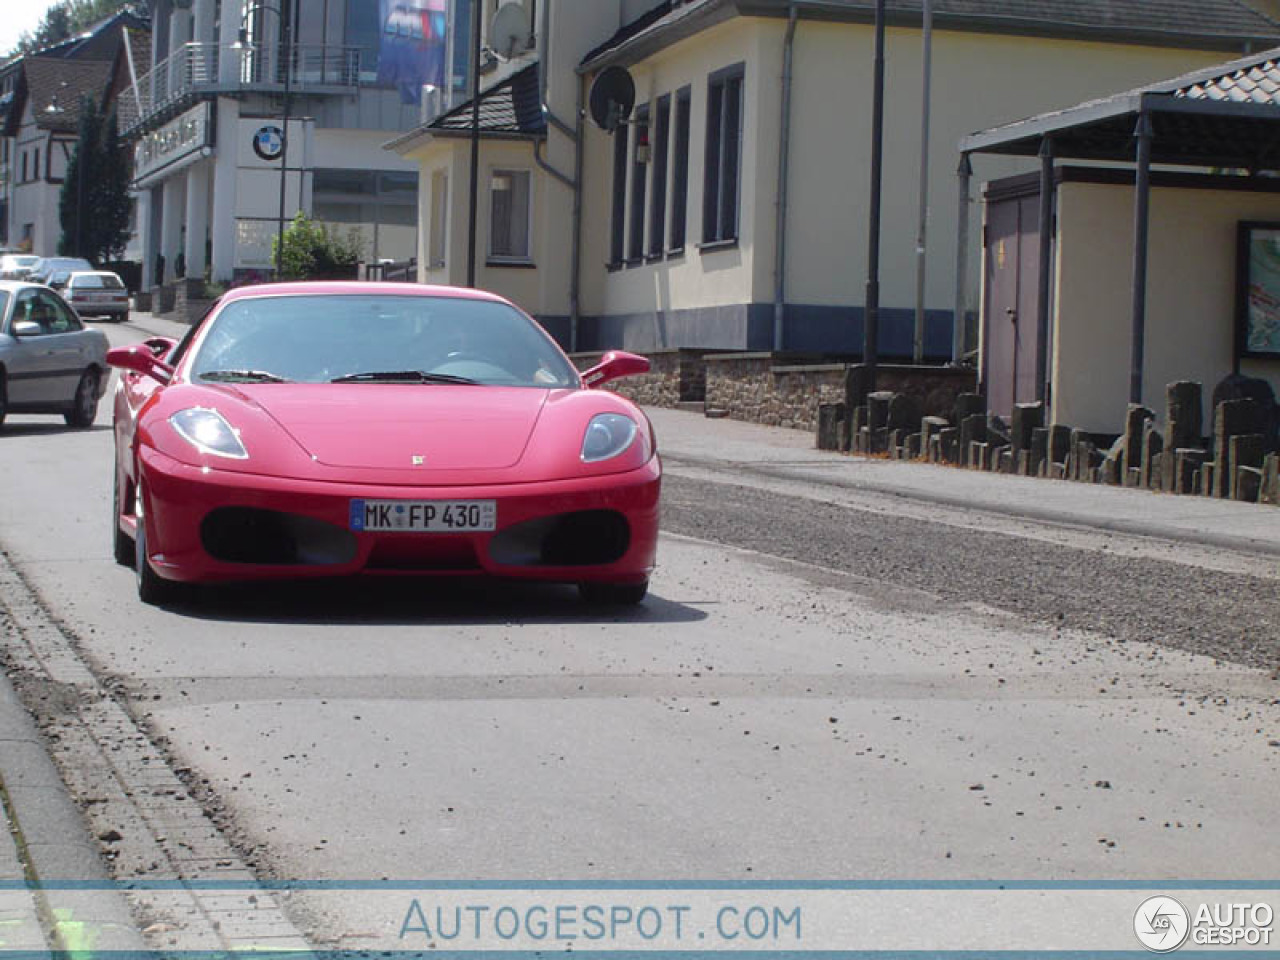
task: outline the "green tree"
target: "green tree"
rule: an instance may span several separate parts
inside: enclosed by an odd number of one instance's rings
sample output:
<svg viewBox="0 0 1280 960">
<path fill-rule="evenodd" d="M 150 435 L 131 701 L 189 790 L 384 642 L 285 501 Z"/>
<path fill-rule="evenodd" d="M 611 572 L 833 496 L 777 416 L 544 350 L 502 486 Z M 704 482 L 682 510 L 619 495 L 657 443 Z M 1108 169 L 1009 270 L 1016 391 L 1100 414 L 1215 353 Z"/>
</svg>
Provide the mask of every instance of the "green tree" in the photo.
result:
<svg viewBox="0 0 1280 960">
<path fill-rule="evenodd" d="M 278 238 L 273 239 L 273 263 L 278 249 L 283 251 L 281 257 L 281 279 L 330 279 L 353 278 L 362 252 L 362 242 L 354 228 L 345 238 L 336 230 L 312 220 L 300 211 L 284 232 L 282 249 Z"/>
<path fill-rule="evenodd" d="M 81 104 L 79 134 L 67 168 L 59 199 L 59 213 L 61 232 L 58 248 L 60 254 L 85 257 L 96 264 L 120 257 L 129 239 L 131 164 L 127 149 L 120 139 L 115 109 L 104 117 L 95 101 L 86 97 Z"/>
</svg>

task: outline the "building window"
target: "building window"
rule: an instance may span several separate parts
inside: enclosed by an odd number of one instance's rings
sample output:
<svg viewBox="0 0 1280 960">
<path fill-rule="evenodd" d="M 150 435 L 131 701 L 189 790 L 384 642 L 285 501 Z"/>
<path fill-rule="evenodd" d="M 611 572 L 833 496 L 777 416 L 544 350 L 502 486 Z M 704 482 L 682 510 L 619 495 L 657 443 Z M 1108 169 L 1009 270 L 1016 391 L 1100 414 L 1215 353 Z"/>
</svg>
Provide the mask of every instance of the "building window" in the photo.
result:
<svg viewBox="0 0 1280 960">
<path fill-rule="evenodd" d="M 658 99 L 654 118 L 652 164 L 652 195 L 650 213 L 648 250 L 649 256 L 658 256 L 663 252 L 666 230 L 667 177 L 670 136 L 671 99 L 668 94 Z"/>
<path fill-rule="evenodd" d="M 611 265 L 620 265 L 624 256 L 627 164 L 628 156 L 628 126 L 620 125 L 614 130 L 613 185 L 610 260 Z"/>
<path fill-rule="evenodd" d="M 647 105 L 638 109 L 633 124 L 631 190 L 628 254 L 629 263 L 643 260 L 647 178 L 646 171 L 652 149 L 649 140 L 649 111 Z"/>
<path fill-rule="evenodd" d="M 444 268 L 447 261 L 447 228 L 448 172 L 441 170 L 433 172 L 431 180 L 430 205 L 430 229 L 428 237 L 428 269 Z"/>
<path fill-rule="evenodd" d="M 26 151 L 22 151 L 21 158 L 21 175 L 20 182 L 23 183 L 27 182 L 28 178 L 28 155 Z"/>
<path fill-rule="evenodd" d="M 690 133 L 691 89 L 687 87 L 677 92 L 675 108 L 674 151 L 672 175 L 672 197 L 669 248 L 671 252 L 683 251 L 686 241 L 686 234 Z"/>
<path fill-rule="evenodd" d="M 739 177 L 742 130 L 743 66 L 739 64 L 713 74 L 708 83 L 706 162 L 704 174 L 703 243 L 720 243 L 737 239 L 738 222 Z"/>
<path fill-rule="evenodd" d="M 40 165 L 40 151 L 37 147 L 34 152 L 34 161 L 32 175 L 32 180 L 38 180 L 41 178 Z"/>
<path fill-rule="evenodd" d="M 313 172 L 313 219 L 329 225 L 339 226 L 342 236 L 350 236 L 353 227 L 362 239 L 364 256 L 374 260 L 389 256 L 407 258 L 413 254 L 405 242 L 410 238 L 416 243 L 418 210 L 417 173 L 410 171 L 383 171 L 330 168 L 321 168 Z"/>
<path fill-rule="evenodd" d="M 490 199 L 490 258 L 499 261 L 528 261 L 530 257 L 530 234 L 531 176 L 529 171 L 495 170 L 491 176 Z"/>
</svg>

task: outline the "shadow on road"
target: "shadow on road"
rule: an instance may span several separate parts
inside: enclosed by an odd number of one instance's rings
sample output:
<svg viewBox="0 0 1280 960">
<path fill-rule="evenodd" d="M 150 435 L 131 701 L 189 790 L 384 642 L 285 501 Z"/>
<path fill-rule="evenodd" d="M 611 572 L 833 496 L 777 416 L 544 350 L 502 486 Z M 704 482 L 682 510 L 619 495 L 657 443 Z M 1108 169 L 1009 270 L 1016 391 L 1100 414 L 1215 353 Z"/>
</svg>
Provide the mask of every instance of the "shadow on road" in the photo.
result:
<svg viewBox="0 0 1280 960">
<path fill-rule="evenodd" d="M 87 428 L 73 428 L 66 425 L 59 420 L 43 422 L 18 422 L 8 419 L 0 427 L 0 437 L 39 436 L 58 434 L 76 434 L 102 432 L 111 432 L 112 426 L 108 423 L 100 423 Z"/>
<path fill-rule="evenodd" d="M 337 580 L 295 581 L 200 587 L 167 608 L 173 613 L 195 619 L 226 622 L 273 624 L 431 625 L 436 624 L 554 623 L 575 624 L 608 623 L 693 623 L 707 618 L 707 612 L 650 593 L 642 605 L 629 607 L 591 605 L 583 602 L 573 586 L 479 579 L 355 578 Z"/>
</svg>

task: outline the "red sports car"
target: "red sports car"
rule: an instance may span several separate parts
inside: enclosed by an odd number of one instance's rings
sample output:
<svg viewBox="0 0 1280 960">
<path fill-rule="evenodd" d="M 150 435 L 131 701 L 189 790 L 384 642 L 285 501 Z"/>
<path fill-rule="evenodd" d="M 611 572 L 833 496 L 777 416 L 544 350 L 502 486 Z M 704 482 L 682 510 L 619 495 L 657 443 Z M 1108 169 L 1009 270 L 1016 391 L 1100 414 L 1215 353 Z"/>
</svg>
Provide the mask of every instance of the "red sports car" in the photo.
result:
<svg viewBox="0 0 1280 960">
<path fill-rule="evenodd" d="M 649 369 L 643 357 L 614 351 L 582 375 L 534 320 L 500 297 L 471 290 L 383 283 L 294 283 L 233 289 L 180 343 L 161 338 L 110 351 L 107 362 L 122 370 L 115 397 L 115 558 L 135 565 L 139 595 L 147 603 L 165 603 L 181 583 L 374 574 L 482 575 L 576 583 L 586 600 L 630 605 L 643 599 L 655 561 L 661 469 L 651 424 L 632 402 L 598 387 L 610 380 Z"/>
</svg>

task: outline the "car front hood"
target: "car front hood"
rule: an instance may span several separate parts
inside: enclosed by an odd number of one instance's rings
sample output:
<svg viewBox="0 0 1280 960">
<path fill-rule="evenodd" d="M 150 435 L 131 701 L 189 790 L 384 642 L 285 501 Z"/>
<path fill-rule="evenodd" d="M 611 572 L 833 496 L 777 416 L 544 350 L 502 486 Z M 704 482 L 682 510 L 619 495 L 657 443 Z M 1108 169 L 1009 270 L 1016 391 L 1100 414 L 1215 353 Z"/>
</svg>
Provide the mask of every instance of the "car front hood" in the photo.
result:
<svg viewBox="0 0 1280 960">
<path fill-rule="evenodd" d="M 548 390 L 532 388 L 439 385 L 365 384 L 315 385 L 264 384 L 239 386 L 234 389 L 266 412 L 317 462 L 331 467 L 399 470 L 422 468 L 431 471 L 499 470 L 519 463 L 547 400 Z"/>
</svg>

